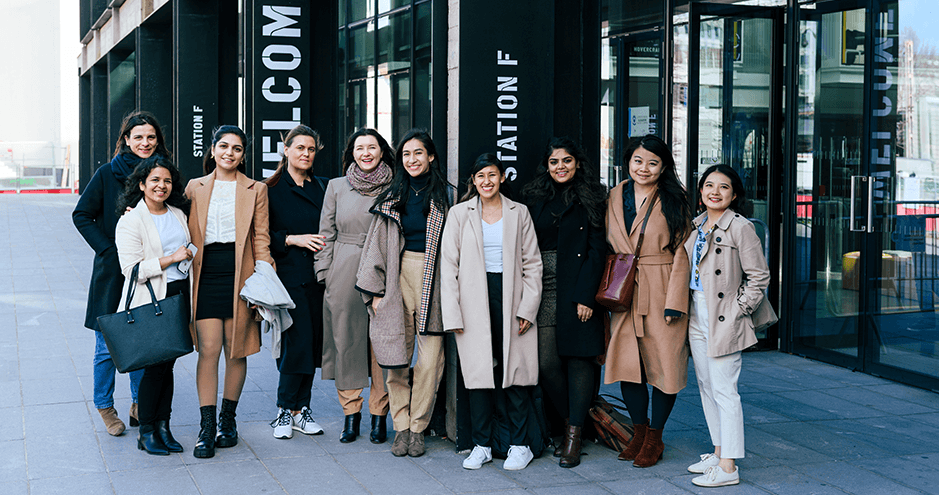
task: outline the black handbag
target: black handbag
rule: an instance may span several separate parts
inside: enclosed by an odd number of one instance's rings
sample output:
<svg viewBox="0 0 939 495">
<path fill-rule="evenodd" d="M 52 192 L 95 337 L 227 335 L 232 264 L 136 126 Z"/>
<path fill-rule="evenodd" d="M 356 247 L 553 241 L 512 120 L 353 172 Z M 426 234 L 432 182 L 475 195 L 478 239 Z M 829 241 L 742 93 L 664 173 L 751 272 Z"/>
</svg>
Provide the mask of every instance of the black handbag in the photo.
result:
<svg viewBox="0 0 939 495">
<path fill-rule="evenodd" d="M 173 360 L 193 351 L 193 343 L 189 328 L 189 303 L 182 293 L 157 301 L 150 280 L 145 281 L 153 302 L 129 309 L 136 288 L 139 266 L 139 262 L 133 269 L 123 311 L 98 317 L 98 328 L 102 333 L 113 362 L 119 372 L 124 373 Z"/>
</svg>

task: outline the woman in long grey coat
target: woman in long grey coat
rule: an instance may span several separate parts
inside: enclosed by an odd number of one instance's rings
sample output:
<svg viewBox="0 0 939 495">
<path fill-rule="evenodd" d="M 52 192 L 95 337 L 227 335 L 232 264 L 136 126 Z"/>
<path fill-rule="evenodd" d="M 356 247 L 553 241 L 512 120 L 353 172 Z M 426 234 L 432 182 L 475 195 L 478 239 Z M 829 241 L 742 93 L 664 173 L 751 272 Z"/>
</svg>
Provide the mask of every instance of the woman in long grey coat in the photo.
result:
<svg viewBox="0 0 939 495">
<path fill-rule="evenodd" d="M 465 469 L 478 469 L 492 458 L 494 405 L 499 395 L 503 395 L 510 428 L 508 433 L 510 446 L 504 467 L 507 471 L 524 469 L 533 457 L 531 449 L 525 442 L 530 404 L 527 387 L 536 385 L 538 380 L 538 342 L 536 322 L 542 289 L 542 262 L 534 226 L 527 208 L 506 198 L 498 190 L 505 179 L 503 165 L 493 153 L 479 156 L 471 170 L 469 188 L 462 202 L 452 207 L 445 225 L 441 248 L 441 272 L 443 321 L 444 329 L 455 332 L 462 373 L 470 398 L 470 412 L 475 448 L 463 463 Z"/>
<path fill-rule="evenodd" d="M 372 443 L 383 443 L 386 438 L 386 418 L 390 407 L 381 369 L 368 344 L 368 312 L 360 294 L 355 288 L 355 275 L 358 269 L 365 239 L 373 216 L 369 211 L 375 198 L 391 181 L 395 155 L 386 141 L 375 129 L 363 128 L 351 134 L 343 155 L 343 168 L 345 175 L 329 181 L 320 220 L 320 233 L 326 236 L 326 246 L 316 257 L 315 269 L 318 282 L 326 284 L 324 304 L 324 341 L 322 370 L 324 379 L 335 380 L 337 391 L 345 416 L 345 425 L 340 437 L 342 443 L 353 442 L 358 435 L 363 400 L 360 396 L 372 377 L 369 399 L 369 411 L 371 415 L 371 428 L 370 439 Z"/>
</svg>

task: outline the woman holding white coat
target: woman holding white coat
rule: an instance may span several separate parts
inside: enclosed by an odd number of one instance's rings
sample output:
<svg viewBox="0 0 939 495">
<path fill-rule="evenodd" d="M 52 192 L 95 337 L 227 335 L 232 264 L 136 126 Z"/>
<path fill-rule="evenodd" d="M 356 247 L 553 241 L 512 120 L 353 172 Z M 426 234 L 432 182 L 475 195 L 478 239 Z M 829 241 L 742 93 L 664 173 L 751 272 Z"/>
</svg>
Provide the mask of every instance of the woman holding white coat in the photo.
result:
<svg viewBox="0 0 939 495">
<path fill-rule="evenodd" d="M 470 398 L 470 411 L 475 447 L 463 463 L 465 469 L 478 469 L 492 460 L 493 412 L 496 394 L 504 394 L 509 428 L 509 448 L 504 470 L 523 470 L 534 456 L 529 445 L 523 445 L 531 406 L 527 388 L 537 384 L 539 371 L 536 321 L 542 289 L 542 262 L 534 227 L 528 209 L 523 205 L 510 200 L 500 193 L 500 187 L 505 178 L 503 165 L 493 153 L 479 156 L 472 168 L 467 192 L 462 201 L 451 209 L 444 228 L 441 250 L 441 289 L 448 296 L 442 299 L 443 329 L 455 332 L 462 373 Z"/>
</svg>

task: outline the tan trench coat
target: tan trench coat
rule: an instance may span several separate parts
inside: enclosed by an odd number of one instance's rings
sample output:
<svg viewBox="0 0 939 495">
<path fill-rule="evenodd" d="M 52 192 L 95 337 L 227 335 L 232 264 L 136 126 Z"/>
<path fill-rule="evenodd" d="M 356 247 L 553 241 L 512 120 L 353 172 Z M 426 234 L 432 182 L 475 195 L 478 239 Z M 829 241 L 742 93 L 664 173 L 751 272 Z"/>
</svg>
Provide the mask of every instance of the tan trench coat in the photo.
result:
<svg viewBox="0 0 939 495">
<path fill-rule="evenodd" d="M 443 322 L 444 330 L 463 329 L 463 333 L 455 335 L 464 380 L 467 389 L 494 389 L 491 331 L 485 259 L 483 247 L 481 209 L 479 199 L 475 198 L 451 207 L 445 224 L 441 248 L 441 273 Z M 542 291 L 542 260 L 533 224 L 527 207 L 502 196 L 503 244 L 503 322 L 503 367 L 502 388 L 513 386 L 532 386 L 538 383 L 538 346 L 536 321 Z M 519 317 L 532 322 L 531 328 L 523 335 L 519 335 Z"/>
<path fill-rule="evenodd" d="M 246 279 L 254 273 L 255 259 L 267 261 L 273 265 L 274 261 L 270 253 L 270 247 L 267 186 L 238 172 L 236 194 L 235 287 L 233 300 L 234 314 L 233 338 L 228 347 L 230 358 L 242 358 L 260 351 L 260 326 L 254 317 L 255 310 L 250 309 L 239 295 Z M 214 171 L 208 175 L 193 179 L 187 185 L 185 195 L 193 201 L 188 222 L 192 242 L 198 250 L 192 264 L 191 273 L 193 282 L 192 299 L 193 315 L 197 305 L 208 210 L 216 175 Z M 197 350 L 199 349 L 198 336 L 193 324 L 190 330 Z"/>
<path fill-rule="evenodd" d="M 606 354 L 605 383 L 624 381 L 640 383 L 643 367 L 648 383 L 668 394 L 676 394 L 686 386 L 689 349 L 687 342 L 689 299 L 689 261 L 683 245 L 674 253 L 668 252 L 669 235 L 667 223 L 661 209 L 661 200 L 656 200 L 646 230 L 638 265 L 637 282 L 630 311 L 622 313 L 613 312 L 611 322 L 611 340 Z M 624 225 L 623 188 L 628 182 L 624 181 L 611 190 L 606 217 L 607 240 L 614 253 L 634 253 L 648 205 L 642 205 L 629 232 Z M 683 315 L 669 325 L 664 320 L 665 309 L 680 311 Z"/>
<path fill-rule="evenodd" d="M 708 236 L 699 265 L 699 271 L 708 309 L 708 357 L 718 357 L 741 351 L 758 342 L 753 328 L 755 323 L 764 325 L 776 320 L 776 316 L 764 292 L 770 281 L 770 275 L 760 240 L 756 234 L 752 222 L 728 208 L 717 222 L 714 231 Z M 697 236 L 694 231 L 685 242 L 685 248 L 689 258 L 689 264 L 693 266 L 694 247 Z M 693 221 L 696 226 L 707 220 L 705 212 Z"/>
</svg>

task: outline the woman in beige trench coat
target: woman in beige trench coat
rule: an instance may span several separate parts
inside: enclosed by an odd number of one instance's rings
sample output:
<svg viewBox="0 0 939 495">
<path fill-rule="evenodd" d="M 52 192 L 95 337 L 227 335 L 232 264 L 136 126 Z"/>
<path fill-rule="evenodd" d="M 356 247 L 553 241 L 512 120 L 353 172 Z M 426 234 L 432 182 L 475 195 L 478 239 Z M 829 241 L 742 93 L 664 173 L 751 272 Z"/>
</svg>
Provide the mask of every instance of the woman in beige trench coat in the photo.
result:
<svg viewBox="0 0 939 495">
<path fill-rule="evenodd" d="M 660 459 L 664 450 L 662 431 L 680 390 L 685 387 L 689 349 L 687 344 L 689 263 L 683 244 L 691 226 L 691 211 L 686 194 L 677 177 L 674 160 L 668 147 L 660 138 L 651 135 L 631 141 L 623 156 L 630 178 L 616 186 L 610 193 L 606 218 L 607 240 L 613 252 L 626 254 L 635 253 L 646 216 L 650 212 L 639 256 L 637 279 L 630 311 L 612 313 L 610 342 L 606 356 L 605 383 L 620 382 L 623 398 L 635 427 L 633 439 L 619 456 L 619 460 L 634 460 L 635 467 L 650 467 Z M 651 424 L 648 416 L 649 396 L 646 383 L 653 386 Z"/>
<path fill-rule="evenodd" d="M 504 469 L 521 470 L 533 459 L 532 450 L 525 440 L 530 403 L 527 387 L 536 385 L 538 378 L 538 343 L 535 325 L 542 288 L 542 262 L 533 223 L 527 208 L 506 198 L 499 191 L 505 176 L 501 161 L 492 153 L 480 155 L 470 172 L 470 184 L 462 202 L 451 208 L 444 229 L 441 247 L 441 272 L 443 321 L 444 329 L 455 332 L 462 374 L 469 393 L 474 450 L 462 465 L 467 469 L 477 469 L 492 459 L 494 406 L 497 394 L 504 396 L 509 427 L 509 447 Z"/>
</svg>

